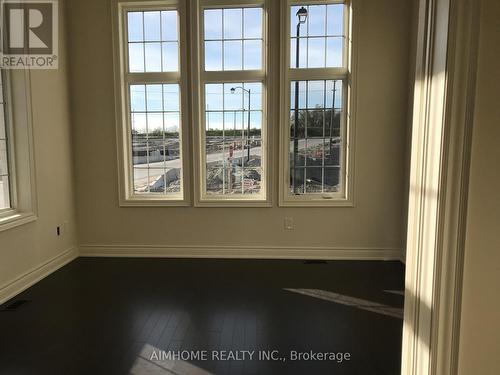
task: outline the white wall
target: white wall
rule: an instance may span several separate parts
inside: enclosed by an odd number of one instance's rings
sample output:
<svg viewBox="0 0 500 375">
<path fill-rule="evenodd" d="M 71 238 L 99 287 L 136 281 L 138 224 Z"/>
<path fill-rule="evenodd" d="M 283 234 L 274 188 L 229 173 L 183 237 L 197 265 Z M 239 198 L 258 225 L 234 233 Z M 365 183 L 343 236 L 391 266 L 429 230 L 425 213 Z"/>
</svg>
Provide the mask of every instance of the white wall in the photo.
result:
<svg viewBox="0 0 500 375">
<path fill-rule="evenodd" d="M 277 208 L 277 171 L 278 141 L 276 136 L 274 147 L 273 208 L 119 208 L 118 203 L 117 169 L 110 1 L 99 0 L 71 0 L 68 8 L 71 73 L 72 116 L 75 134 L 76 195 L 80 244 L 100 245 L 215 246 L 270 246 L 335 247 L 346 249 L 402 249 L 404 240 L 405 194 L 405 179 L 409 64 L 412 6 L 410 1 L 390 0 L 358 0 L 361 11 L 356 15 L 360 24 L 356 140 L 355 208 Z M 284 231 L 283 220 L 285 216 L 294 216 L 296 230 Z M 278 22 L 272 22 L 273 33 L 278 33 Z M 277 124 L 270 124 L 271 128 L 277 128 Z"/>
<path fill-rule="evenodd" d="M 69 249 L 74 248 L 77 242 L 74 203 L 72 145 L 71 145 L 67 78 L 66 39 L 64 11 L 60 8 L 60 58 L 58 70 L 35 70 L 31 71 L 34 151 L 38 207 L 38 219 L 34 222 L 0 232 L 0 300 L 3 296 L 2 290 L 16 279 Z M 66 221 L 68 222 L 66 233 L 58 238 L 55 228 Z M 60 7 L 64 7 L 64 1 L 59 0 Z"/>
<path fill-rule="evenodd" d="M 473 135 L 466 245 L 463 287 L 462 315 L 460 341 L 460 375 L 478 374 L 485 375 L 500 375 L 500 362 L 499 358 L 500 344 L 500 196 L 500 107 L 499 103 L 500 83 L 500 2 L 496 0 L 482 0 L 480 27 L 480 37 L 476 101 Z"/>
</svg>

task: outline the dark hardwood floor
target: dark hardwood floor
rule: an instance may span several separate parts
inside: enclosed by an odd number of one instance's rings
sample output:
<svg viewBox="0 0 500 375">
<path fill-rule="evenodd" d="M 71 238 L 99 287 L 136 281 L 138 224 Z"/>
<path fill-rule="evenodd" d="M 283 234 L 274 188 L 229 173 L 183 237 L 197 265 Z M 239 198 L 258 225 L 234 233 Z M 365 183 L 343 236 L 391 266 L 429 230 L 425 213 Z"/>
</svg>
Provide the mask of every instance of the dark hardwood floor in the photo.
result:
<svg viewBox="0 0 500 375">
<path fill-rule="evenodd" d="M 16 375 L 21 374 L 174 374 L 178 375 L 221 374 L 335 374 L 388 375 L 400 373 L 404 268 L 399 262 L 357 261 L 332 261 L 325 264 L 307 263 L 297 260 L 212 260 L 79 258 L 5 304 L 0 314 L 0 374 Z M 315 353 L 329 352 L 326 359 L 294 360 L 294 352 Z M 260 351 L 273 352 L 278 361 L 259 359 Z M 10 311 L 4 308 L 17 299 L 29 301 Z M 240 356 L 232 360 L 222 360 L 222 356 L 232 354 Z M 181 360 L 170 361 L 169 355 L 183 355 Z M 251 361 L 247 351 L 255 351 Z M 199 358 L 204 352 L 208 359 Z"/>
</svg>

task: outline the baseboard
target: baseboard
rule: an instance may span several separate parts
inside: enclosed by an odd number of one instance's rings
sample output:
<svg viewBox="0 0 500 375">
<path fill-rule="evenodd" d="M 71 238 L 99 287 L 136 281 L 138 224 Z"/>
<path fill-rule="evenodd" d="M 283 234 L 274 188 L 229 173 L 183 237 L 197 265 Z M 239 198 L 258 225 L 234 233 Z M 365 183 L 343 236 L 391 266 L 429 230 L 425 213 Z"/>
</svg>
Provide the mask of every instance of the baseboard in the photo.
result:
<svg viewBox="0 0 500 375">
<path fill-rule="evenodd" d="M 0 287 L 0 304 L 2 304 L 28 288 L 65 265 L 78 257 L 78 251 L 77 247 L 71 247 L 58 255 L 24 273 L 24 274 L 5 284 Z"/>
<path fill-rule="evenodd" d="M 139 246 L 123 245 L 101 245 L 85 244 L 79 246 L 81 257 L 137 257 L 182 258 L 216 258 L 239 259 L 312 259 L 335 260 L 401 260 L 401 249 L 363 248 L 338 248 L 316 247 L 256 247 L 214 246 L 166 246 L 144 245 Z"/>
<path fill-rule="evenodd" d="M 123 245 L 94 245 L 88 244 L 68 249 L 38 266 L 33 268 L 17 278 L 0 287 L 0 304 L 2 304 L 57 270 L 78 257 L 139 257 L 150 258 L 154 257 L 161 258 L 210 258 L 233 259 L 311 259 L 334 260 L 398 260 L 404 262 L 404 258 L 400 249 L 382 248 L 339 248 L 317 247 L 270 247 L 200 246 L 166 246 L 144 245 L 139 246 Z"/>
</svg>

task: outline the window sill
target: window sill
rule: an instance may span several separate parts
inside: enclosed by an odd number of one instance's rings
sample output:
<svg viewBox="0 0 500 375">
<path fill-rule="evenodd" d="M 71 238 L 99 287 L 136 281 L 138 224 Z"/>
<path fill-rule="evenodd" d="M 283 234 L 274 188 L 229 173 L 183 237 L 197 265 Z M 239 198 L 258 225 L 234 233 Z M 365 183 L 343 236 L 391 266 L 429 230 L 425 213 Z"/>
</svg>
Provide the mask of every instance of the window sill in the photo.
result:
<svg viewBox="0 0 500 375">
<path fill-rule="evenodd" d="M 268 207 L 272 207 L 272 202 L 267 201 L 255 200 L 225 200 L 219 199 L 221 200 L 203 200 L 195 202 L 195 207 L 221 207 L 219 208 L 228 207 Z"/>
<path fill-rule="evenodd" d="M 120 200 L 120 207 L 170 207 L 168 206 L 177 207 L 182 206 L 186 207 L 190 206 L 190 202 L 188 200 L 167 198 L 168 199 L 163 199 L 153 196 L 135 196 L 127 198 Z"/>
<path fill-rule="evenodd" d="M 0 217 L 0 232 L 14 228 L 37 220 L 37 216 L 33 213 L 20 213 L 14 210 L 3 213 Z"/>
<path fill-rule="evenodd" d="M 264 194 L 260 194 L 256 195 L 243 197 L 238 195 L 234 196 L 210 195 L 203 194 L 203 195 L 195 200 L 195 207 L 272 207 L 272 203 L 270 199 L 266 199 Z"/>
<path fill-rule="evenodd" d="M 288 196 L 284 198 L 282 196 L 279 203 L 280 207 L 355 207 L 354 201 L 352 199 L 340 198 L 334 198 L 336 197 L 329 198 L 304 196 L 298 197 Z"/>
</svg>

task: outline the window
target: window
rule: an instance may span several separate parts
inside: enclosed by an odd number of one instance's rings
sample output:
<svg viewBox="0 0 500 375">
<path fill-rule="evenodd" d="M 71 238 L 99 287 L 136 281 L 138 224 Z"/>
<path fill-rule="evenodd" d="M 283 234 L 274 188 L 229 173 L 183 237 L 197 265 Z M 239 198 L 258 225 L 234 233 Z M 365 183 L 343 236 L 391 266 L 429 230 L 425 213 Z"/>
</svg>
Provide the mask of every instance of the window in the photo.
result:
<svg viewBox="0 0 500 375">
<path fill-rule="evenodd" d="M 134 84 L 130 85 L 132 157 L 134 190 L 135 194 L 156 193 L 164 195 L 181 193 L 181 188 L 180 137 L 179 84 Z"/>
<path fill-rule="evenodd" d="M 271 206 L 271 152 L 272 130 L 280 122 L 279 205 L 313 206 L 352 205 L 353 189 L 353 112 L 350 98 L 354 80 L 351 71 L 351 0 L 290 0 L 275 2 L 268 0 L 195 0 L 169 0 L 141 2 L 130 0 L 114 0 L 119 11 L 114 14 L 116 67 L 115 71 L 119 158 L 120 204 L 125 206 L 158 205 L 189 205 L 191 176 L 193 181 L 195 206 Z M 269 20 L 276 21 L 283 32 L 268 34 Z M 188 137 L 191 130 L 194 134 L 192 164 L 190 158 Z M 268 103 L 279 94 L 280 107 L 272 108 Z M 189 25 L 191 41 L 185 40 Z M 188 44 L 191 52 L 187 61 Z M 191 17 L 186 18 L 186 7 Z"/>
<path fill-rule="evenodd" d="M 240 5 L 236 2 L 229 8 L 220 7 L 213 3 L 202 2 L 211 7 L 199 7 L 201 43 L 195 43 L 200 46 L 200 59 L 203 63 L 198 67 L 199 87 L 199 110 L 198 139 L 201 145 L 199 159 L 199 193 L 197 204 L 222 204 L 268 204 L 267 177 L 266 83 L 265 40 L 265 4 L 248 6 Z"/>
<path fill-rule="evenodd" d="M 262 190 L 261 180 L 262 172 L 261 158 L 262 154 L 262 105 L 261 101 L 262 93 L 262 83 L 236 83 L 206 83 L 205 88 L 206 117 L 205 142 L 206 172 L 206 194 L 221 195 L 259 195 Z"/>
<path fill-rule="evenodd" d="M 0 69 L 0 213 L 4 212 L 12 208 L 11 199 L 11 186 L 10 182 L 11 176 L 10 171 L 9 158 L 9 134 L 6 106 L 6 100 L 4 78 L 4 72 Z"/>
<path fill-rule="evenodd" d="M 170 1 L 162 1 L 148 5 L 140 5 L 124 2 L 119 5 L 120 20 L 122 25 L 120 39 L 122 43 L 120 82 L 122 117 L 119 122 L 119 129 L 121 133 L 123 162 L 121 179 L 124 183 L 120 190 L 121 204 L 128 205 L 147 203 L 156 204 L 183 204 L 187 203 L 186 180 L 186 167 L 184 156 L 187 147 L 184 141 L 184 108 L 185 75 L 181 63 L 184 50 L 179 15 L 182 4 Z"/>
<path fill-rule="evenodd" d="M 262 68 L 262 47 L 263 37 L 262 18 L 263 8 L 231 8 L 227 9 L 205 9 L 203 13 L 204 25 L 205 67 L 205 71 L 250 70 L 254 69 L 259 70 Z"/>
<path fill-rule="evenodd" d="M 341 132 L 342 80 L 312 80 L 310 81 L 291 81 L 290 142 L 289 162 L 290 166 L 290 192 L 296 194 L 338 193 L 341 182 L 340 169 L 341 139 Z"/>
<path fill-rule="evenodd" d="M 338 4 L 295 5 L 290 7 L 291 26 L 290 33 L 290 68 L 310 68 L 343 67 L 344 34 L 344 4 Z"/>
<path fill-rule="evenodd" d="M 36 188 L 35 184 L 33 152 L 32 145 L 33 145 L 31 124 L 31 97 L 30 74 L 29 70 L 0 70 L 0 232 L 36 220 Z"/>
<path fill-rule="evenodd" d="M 342 1 L 326 1 L 322 3 L 307 0 L 299 3 L 288 4 L 286 10 L 289 34 L 285 36 L 288 55 L 284 69 L 286 79 L 282 86 L 285 93 L 282 139 L 282 164 L 284 179 L 280 193 L 280 204 L 285 205 L 349 205 L 351 197 L 351 185 L 349 179 L 348 157 L 349 151 L 348 146 L 349 130 L 347 126 L 348 112 L 350 31 L 349 6 Z"/>
</svg>

